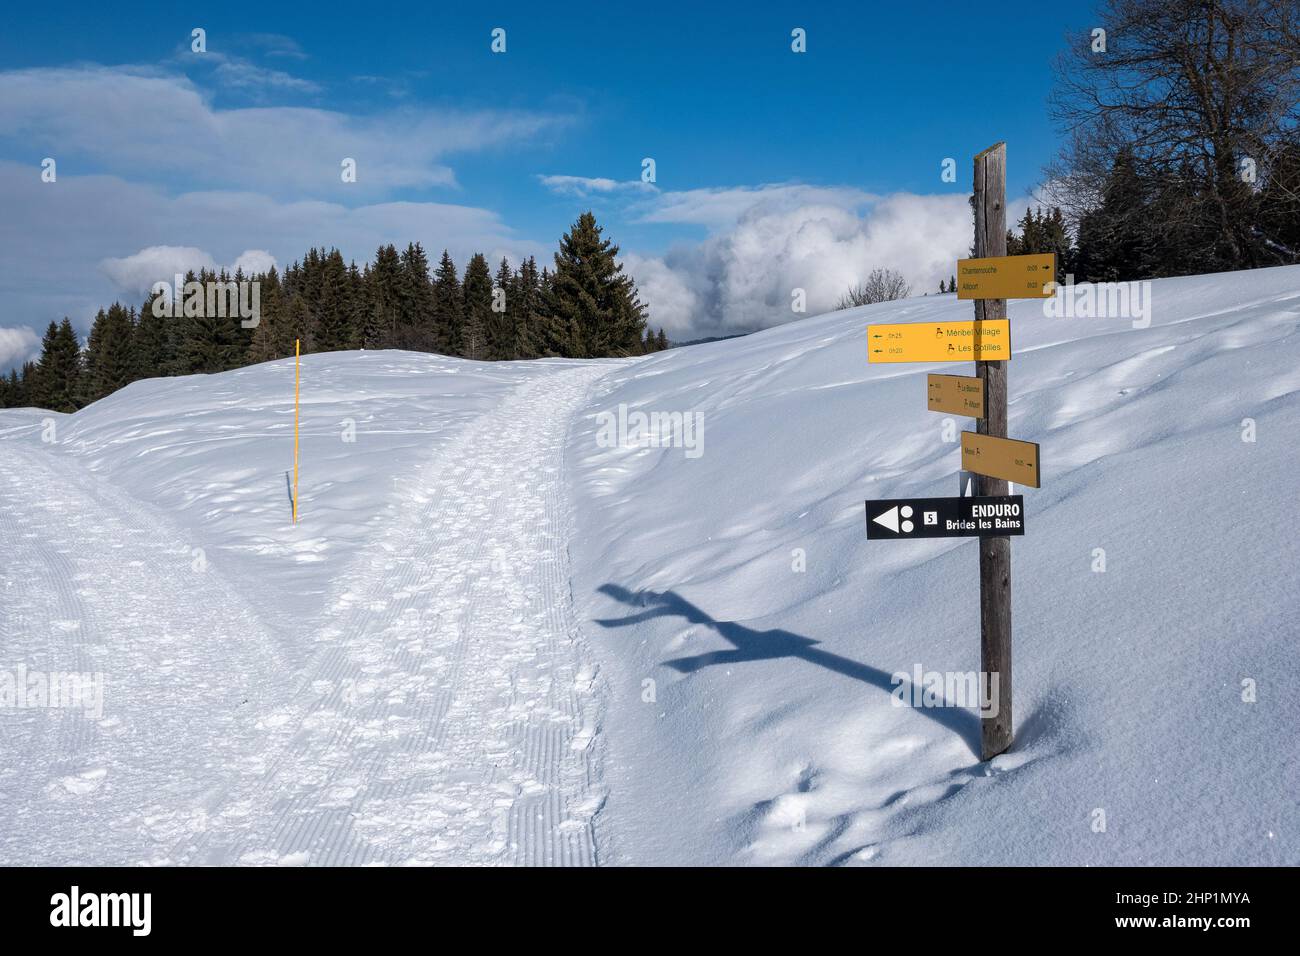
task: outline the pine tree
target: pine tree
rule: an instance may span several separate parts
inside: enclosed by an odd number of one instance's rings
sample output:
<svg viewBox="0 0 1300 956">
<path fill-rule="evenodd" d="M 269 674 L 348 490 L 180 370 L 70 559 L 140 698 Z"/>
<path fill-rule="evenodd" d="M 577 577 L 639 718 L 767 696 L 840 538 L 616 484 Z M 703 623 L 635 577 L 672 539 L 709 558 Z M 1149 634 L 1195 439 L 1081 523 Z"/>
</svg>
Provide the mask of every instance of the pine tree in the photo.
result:
<svg viewBox="0 0 1300 956">
<path fill-rule="evenodd" d="M 22 397 L 26 406 L 34 406 L 36 401 L 33 397 L 35 384 L 38 378 L 36 360 L 27 360 L 20 372 L 20 377 Z"/>
<path fill-rule="evenodd" d="M 0 408 L 21 408 L 27 406 L 26 389 L 22 374 L 16 368 L 12 368 L 6 377 L 0 380 Z M 24 373 L 31 369 L 31 363 L 24 363 Z"/>
<path fill-rule="evenodd" d="M 375 307 L 374 287 L 371 264 L 366 263 L 362 268 L 358 287 L 356 293 L 356 306 L 358 310 L 359 346 L 362 350 L 382 348 L 383 333 L 382 328 L 382 311 Z"/>
<path fill-rule="evenodd" d="M 105 310 L 101 308 L 97 313 L 87 337 L 86 347 L 82 357 L 82 374 L 80 378 L 80 391 L 77 402 L 83 406 L 98 400 L 101 396 L 94 381 L 98 361 L 106 334 L 107 319 Z"/>
<path fill-rule="evenodd" d="M 506 259 L 502 257 L 493 285 L 485 335 L 487 357 L 492 360 L 508 360 L 516 358 L 517 333 L 516 328 L 520 304 L 516 301 L 517 281 Z"/>
<path fill-rule="evenodd" d="M 183 278 L 181 289 L 173 291 L 174 296 L 178 291 L 182 297 L 170 305 L 171 316 L 163 319 L 161 326 L 164 336 L 164 352 L 166 359 L 164 374 L 171 376 L 189 374 L 191 370 L 187 367 L 186 344 L 188 325 L 182 310 L 184 301 L 183 294 L 185 286 L 199 278 L 190 270 Z M 165 308 L 166 304 L 165 300 L 160 304 L 160 308 Z"/>
<path fill-rule="evenodd" d="M 1051 253 L 1056 255 L 1057 268 L 1056 281 L 1063 282 L 1065 275 L 1073 267 L 1074 253 L 1061 208 L 1054 207 L 1048 212 L 1027 209 L 1019 224 L 1020 236 L 1008 229 L 1007 236 L 1007 255 L 1025 255 Z"/>
<path fill-rule="evenodd" d="M 31 398 L 33 384 L 36 378 L 36 362 L 28 360 L 23 365 L 17 376 L 16 390 L 11 390 L 11 407 L 17 408 L 34 406 L 36 402 Z M 11 379 L 11 386 L 16 385 Z"/>
<path fill-rule="evenodd" d="M 572 356 L 577 353 L 579 336 L 577 319 L 560 317 L 553 301 L 555 285 L 554 278 L 548 267 L 543 267 L 539 282 L 536 320 L 533 326 L 533 337 L 536 347 L 536 355 L 542 357 Z"/>
<path fill-rule="evenodd" d="M 347 349 L 352 346 L 353 331 L 352 324 L 352 306 L 347 268 L 340 252 L 336 249 L 332 249 L 320 259 L 320 283 L 316 299 L 307 302 L 316 318 L 316 338 L 313 345 L 313 351 L 334 351 Z"/>
<path fill-rule="evenodd" d="M 1018 225 L 1022 233 L 1018 236 L 1009 228 L 1006 234 L 1007 255 L 1011 256 L 1031 254 L 1040 251 L 1039 230 L 1039 221 L 1033 210 L 1027 208 L 1021 220 Z"/>
<path fill-rule="evenodd" d="M 512 353 L 513 357 L 523 359 L 536 358 L 541 352 L 540 330 L 541 286 L 535 258 L 531 256 L 522 262 L 515 280 L 513 306 L 516 310 L 514 325 L 515 338 Z"/>
<path fill-rule="evenodd" d="M 444 354 L 455 355 L 463 353 L 463 325 L 464 315 L 462 290 L 456 267 L 448 252 L 444 249 L 433 285 L 433 321 L 435 332 L 435 349 Z"/>
<path fill-rule="evenodd" d="M 235 279 L 224 271 L 218 274 L 200 270 L 197 280 L 204 293 L 193 297 L 183 296 L 183 316 L 171 320 L 183 327 L 178 355 L 179 374 L 214 373 L 237 367 L 242 363 L 246 349 L 241 331 L 237 291 L 233 296 L 217 292 L 216 287 L 235 289 Z"/>
<path fill-rule="evenodd" d="M 173 364 L 173 358 L 168 350 L 171 339 L 170 325 L 177 321 L 155 313 L 155 297 L 151 296 L 140 307 L 132 340 L 132 354 L 134 365 L 132 380 L 137 380 L 168 375 Z"/>
<path fill-rule="evenodd" d="M 74 412 L 80 407 L 81 383 L 81 353 L 79 341 L 69 319 L 65 317 L 61 324 L 50 323 L 43 340 L 41 356 L 35 368 L 30 397 L 31 403 L 38 407 L 58 412 Z"/>
<path fill-rule="evenodd" d="M 1054 207 L 1049 214 L 1043 217 L 1040 224 L 1040 239 L 1042 246 L 1040 251 L 1054 253 L 1056 257 L 1056 274 L 1055 278 L 1058 283 L 1064 283 L 1066 274 L 1074 269 L 1075 252 L 1062 211 L 1059 207 Z"/>
<path fill-rule="evenodd" d="M 137 365 L 133 354 L 134 312 L 115 302 L 108 310 L 99 310 L 89 334 L 84 359 L 84 373 L 81 378 L 82 404 L 91 404 L 135 380 Z"/>
<path fill-rule="evenodd" d="M 1167 258 L 1161 250 L 1158 215 L 1153 208 L 1151 192 L 1139 178 L 1127 152 L 1120 152 L 1103 189 L 1100 205 L 1080 218 L 1077 239 L 1078 251 L 1076 267 L 1079 281 L 1113 281 L 1146 278 L 1159 271 L 1159 264 Z"/>
<path fill-rule="evenodd" d="M 246 362 L 246 357 L 255 328 L 245 328 L 242 310 L 246 307 L 251 310 L 253 303 L 250 282 L 255 280 L 260 281 L 258 276 L 247 276 L 239 266 L 231 279 L 235 286 L 227 312 L 226 340 L 223 355 L 224 368 L 228 370 L 242 367 Z M 261 289 L 259 284 L 257 305 L 260 310 L 260 297 Z"/>
<path fill-rule="evenodd" d="M 435 315 L 434 287 L 430 275 L 427 255 L 419 243 L 410 244 L 401 255 L 402 268 L 398 299 L 400 322 L 399 341 L 401 347 L 424 351 L 438 351 L 439 337 Z"/>
<path fill-rule="evenodd" d="M 657 341 L 656 343 L 657 351 L 662 351 L 669 348 L 669 341 L 662 327 L 658 331 Z"/>
<path fill-rule="evenodd" d="M 394 246 L 390 244 L 378 248 L 373 267 L 370 271 L 367 282 L 367 308 L 365 348 L 388 348 L 397 346 L 400 317 L 399 297 L 402 274 L 401 260 Z"/>
<path fill-rule="evenodd" d="M 463 325 L 462 356 L 469 359 L 484 360 L 490 357 L 488 343 L 488 329 L 491 319 L 492 282 L 490 270 L 485 256 L 480 253 L 473 256 L 466 269 L 463 287 Z"/>
<path fill-rule="evenodd" d="M 286 356 L 295 355 L 295 343 L 301 343 L 301 351 L 305 353 L 309 349 L 305 348 L 311 332 L 312 317 L 304 296 L 295 293 L 290 299 L 286 310 L 287 320 L 283 339 L 277 338 L 277 347 L 283 348 Z"/>
<path fill-rule="evenodd" d="M 303 309 L 298 318 L 299 327 L 295 329 L 303 353 L 318 351 L 320 307 L 322 301 L 323 271 L 323 252 L 311 247 L 303 260 L 300 275 L 295 291 L 301 300 Z"/>
<path fill-rule="evenodd" d="M 348 266 L 346 286 L 346 324 L 348 329 L 347 346 L 350 349 L 364 348 L 366 340 L 366 325 L 368 313 L 368 285 L 362 272 L 353 259 Z"/>
<path fill-rule="evenodd" d="M 274 267 L 261 279 L 260 300 L 260 320 L 253 332 L 248 351 L 248 362 L 256 364 L 288 357 L 294 354 L 294 330 L 291 325 L 281 283 Z"/>
<path fill-rule="evenodd" d="M 604 238 L 592 212 L 584 212 L 560 241 L 560 249 L 555 256 L 555 270 L 547 303 L 548 321 L 558 353 L 580 358 L 637 354 L 640 350 L 645 320 L 645 307 L 638 299 L 635 286 L 617 261 L 618 247 Z"/>
</svg>

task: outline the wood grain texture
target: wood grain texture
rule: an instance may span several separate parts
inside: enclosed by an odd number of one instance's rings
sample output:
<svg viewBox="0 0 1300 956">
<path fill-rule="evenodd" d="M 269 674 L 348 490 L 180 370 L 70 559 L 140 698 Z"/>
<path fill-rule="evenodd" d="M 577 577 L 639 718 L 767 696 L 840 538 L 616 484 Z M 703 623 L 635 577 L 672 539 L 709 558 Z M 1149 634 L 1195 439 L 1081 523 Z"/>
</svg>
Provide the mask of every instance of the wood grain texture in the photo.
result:
<svg viewBox="0 0 1300 956">
<path fill-rule="evenodd" d="M 981 758 L 986 761 L 1010 748 L 1013 740 L 1012 698 L 1011 587 L 1010 537 L 981 538 L 980 544 L 981 669 L 984 675 L 998 674 L 996 715 L 981 717 Z M 974 157 L 975 258 L 1006 256 L 1006 143 L 998 143 Z M 977 432 L 1007 438 L 1007 362 L 976 362 L 976 375 L 985 381 L 986 418 L 977 419 Z M 975 300 L 975 319 L 1004 319 L 1008 315 L 1004 299 Z M 1007 481 L 977 475 L 976 495 L 1007 495 Z"/>
</svg>

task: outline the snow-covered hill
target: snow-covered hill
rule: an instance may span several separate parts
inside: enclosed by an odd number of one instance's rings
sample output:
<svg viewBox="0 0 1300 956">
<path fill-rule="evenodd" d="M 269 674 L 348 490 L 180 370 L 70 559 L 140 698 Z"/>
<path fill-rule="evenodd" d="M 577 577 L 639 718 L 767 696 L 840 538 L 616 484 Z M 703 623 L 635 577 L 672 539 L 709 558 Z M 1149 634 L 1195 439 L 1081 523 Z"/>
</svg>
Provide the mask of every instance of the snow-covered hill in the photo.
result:
<svg viewBox="0 0 1300 956">
<path fill-rule="evenodd" d="M 862 499 L 956 494 L 959 450 L 925 402 L 925 365 L 868 365 L 864 323 L 970 318 L 971 303 L 934 296 L 816 317 L 765 332 L 629 361 L 482 364 L 395 352 L 312 355 L 303 360 L 302 522 L 290 524 L 285 472 L 292 464 L 292 361 L 219 375 L 140 382 L 71 417 L 29 410 L 0 412 L 0 673 L 102 673 L 103 709 L 0 708 L 0 862 L 9 863 L 1300 863 L 1296 752 L 1300 545 L 1292 527 L 1300 481 L 1300 267 L 1154 282 L 1150 327 L 1119 319 L 1046 319 L 1038 302 L 1014 302 L 1009 434 L 1041 443 L 1043 488 L 1024 493 L 1028 532 L 1013 542 L 1016 747 L 987 765 L 977 761 L 974 710 L 894 706 L 895 672 L 978 670 L 977 553 L 974 541 L 867 542 Z M 700 415 L 693 447 L 609 447 L 608 428 L 622 410 Z"/>
<path fill-rule="evenodd" d="M 958 444 L 943 441 L 944 416 L 927 411 L 925 373 L 972 368 L 867 364 L 863 323 L 971 318 L 972 304 L 944 295 L 813 318 L 762 334 L 653 357 L 601 379 L 591 406 L 703 412 L 703 455 L 689 459 L 681 448 L 598 449 L 593 421 L 579 423 L 569 445 L 581 491 L 574 595 L 610 687 L 606 730 L 612 860 L 623 862 L 797 862 L 1141 864 L 1300 863 L 1297 679 L 1300 675 L 1300 541 L 1295 532 L 1300 462 L 1300 267 L 1154 282 L 1151 327 L 1136 330 L 1129 319 L 1045 319 L 1040 302 L 1013 302 L 1008 434 L 1041 443 L 1042 489 L 1024 488 L 1028 532 L 1012 542 L 1016 747 L 990 764 L 979 763 L 975 712 L 892 706 L 895 672 L 979 670 L 977 547 L 973 540 L 866 541 L 863 499 L 957 494 Z M 1257 682 L 1257 703 L 1242 702 L 1245 678 Z M 1257 442 L 1242 442 L 1244 418 L 1255 419 Z M 655 702 L 642 702 L 644 680 L 656 681 Z M 1105 573 L 1093 572 L 1095 548 L 1105 549 Z"/>
</svg>

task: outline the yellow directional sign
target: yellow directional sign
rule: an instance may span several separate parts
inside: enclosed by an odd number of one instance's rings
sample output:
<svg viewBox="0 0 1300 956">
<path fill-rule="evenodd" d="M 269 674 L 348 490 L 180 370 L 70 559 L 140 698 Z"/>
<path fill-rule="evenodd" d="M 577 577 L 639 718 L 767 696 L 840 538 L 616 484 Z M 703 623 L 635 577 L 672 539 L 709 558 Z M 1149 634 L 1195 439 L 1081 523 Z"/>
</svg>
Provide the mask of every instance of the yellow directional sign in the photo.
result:
<svg viewBox="0 0 1300 956">
<path fill-rule="evenodd" d="M 985 417 L 985 393 L 984 380 L 976 377 L 940 374 L 929 374 L 928 379 L 928 408 L 932 411 L 981 418 Z"/>
<path fill-rule="evenodd" d="M 868 362 L 875 363 L 965 361 L 1005 361 L 1011 358 L 1009 319 L 868 325 Z"/>
<path fill-rule="evenodd" d="M 1036 443 L 991 436 L 963 430 L 961 434 L 961 466 L 963 470 L 1036 488 L 1040 487 L 1039 447 Z"/>
<path fill-rule="evenodd" d="M 1045 287 L 1056 278 L 1055 253 L 1027 255 L 957 260 L 957 281 L 958 299 L 989 299 L 1050 298 L 1053 292 Z"/>
</svg>

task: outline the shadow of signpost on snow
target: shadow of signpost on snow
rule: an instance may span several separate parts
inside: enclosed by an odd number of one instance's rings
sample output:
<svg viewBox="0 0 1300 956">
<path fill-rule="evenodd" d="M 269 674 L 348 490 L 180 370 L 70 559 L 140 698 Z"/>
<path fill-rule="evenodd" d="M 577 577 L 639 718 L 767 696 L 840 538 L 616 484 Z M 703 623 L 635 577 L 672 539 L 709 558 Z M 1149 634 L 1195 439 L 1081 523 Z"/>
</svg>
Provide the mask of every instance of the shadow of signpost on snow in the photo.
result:
<svg viewBox="0 0 1300 956">
<path fill-rule="evenodd" d="M 604 584 L 599 591 L 631 607 L 645 608 L 624 618 L 595 619 L 597 623 L 606 628 L 622 627 L 665 616 L 677 616 L 693 623 L 708 626 L 733 645 L 734 649 L 710 652 L 661 662 L 681 673 L 690 674 L 707 667 L 784 658 L 796 658 L 892 693 L 896 686 L 888 673 L 877 668 L 818 648 L 815 640 L 782 629 L 756 630 L 733 621 L 718 621 L 694 604 L 672 591 L 658 592 L 648 590 L 635 592 L 614 584 Z M 976 714 L 962 707 L 943 706 L 939 707 L 916 708 L 917 712 L 960 736 L 976 756 L 980 752 L 980 722 Z"/>
</svg>

